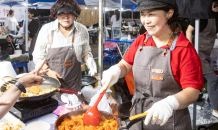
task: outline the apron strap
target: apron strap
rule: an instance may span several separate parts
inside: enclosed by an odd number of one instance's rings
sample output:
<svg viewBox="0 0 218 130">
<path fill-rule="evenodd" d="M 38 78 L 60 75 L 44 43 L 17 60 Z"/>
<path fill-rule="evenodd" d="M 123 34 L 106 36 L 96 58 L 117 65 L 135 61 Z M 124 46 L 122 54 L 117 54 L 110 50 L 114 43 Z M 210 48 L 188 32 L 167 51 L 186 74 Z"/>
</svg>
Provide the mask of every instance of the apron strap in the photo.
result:
<svg viewBox="0 0 218 130">
<path fill-rule="evenodd" d="M 178 38 L 179 37 L 176 37 L 176 40 L 175 38 L 170 47 L 170 51 L 173 51 L 175 49 Z M 178 36 L 180 35 L 178 34 L 175 35 Z"/>
<path fill-rule="evenodd" d="M 180 35 L 176 33 L 173 33 L 173 34 L 170 38 L 167 44 L 169 47 L 170 45 L 170 50 L 173 51 L 175 49 L 176 43 L 178 39 L 178 37 L 176 37 Z"/>
<path fill-rule="evenodd" d="M 177 38 L 175 37 L 180 35 L 176 33 L 173 33 L 173 34 L 170 38 L 167 44 L 169 47 L 170 45 L 170 49 L 171 51 L 175 49 L 175 46 L 178 39 L 178 36 Z M 142 50 L 143 48 L 143 46 L 147 43 L 148 39 L 152 37 L 150 34 L 147 34 L 143 44 L 141 48 Z M 175 40 L 175 38 L 176 38 L 176 39 Z"/>
</svg>

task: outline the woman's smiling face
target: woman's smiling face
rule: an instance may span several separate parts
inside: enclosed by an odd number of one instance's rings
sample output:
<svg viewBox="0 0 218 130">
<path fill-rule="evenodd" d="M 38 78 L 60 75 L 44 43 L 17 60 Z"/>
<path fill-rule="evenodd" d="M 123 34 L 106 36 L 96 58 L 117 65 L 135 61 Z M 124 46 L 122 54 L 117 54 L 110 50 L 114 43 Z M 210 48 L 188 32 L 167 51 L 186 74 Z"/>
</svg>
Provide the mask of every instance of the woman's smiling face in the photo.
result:
<svg viewBox="0 0 218 130">
<path fill-rule="evenodd" d="M 174 9 L 171 9 L 167 12 L 166 12 L 162 10 L 146 9 L 142 10 L 141 9 L 140 16 L 141 22 L 144 26 L 150 35 L 154 36 L 158 36 L 157 37 L 164 33 L 165 33 L 165 32 L 169 26 L 167 23 L 168 19 L 172 17 L 174 11 L 172 10 Z"/>
</svg>

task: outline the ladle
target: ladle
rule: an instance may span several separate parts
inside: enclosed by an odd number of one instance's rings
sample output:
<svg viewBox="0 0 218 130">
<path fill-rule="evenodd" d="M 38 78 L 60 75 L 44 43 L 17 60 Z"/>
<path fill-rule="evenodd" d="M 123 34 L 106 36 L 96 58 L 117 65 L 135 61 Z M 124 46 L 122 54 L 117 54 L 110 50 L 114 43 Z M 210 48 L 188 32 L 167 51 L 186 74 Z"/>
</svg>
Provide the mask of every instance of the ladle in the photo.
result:
<svg viewBox="0 0 218 130">
<path fill-rule="evenodd" d="M 83 121 L 86 126 L 90 126 L 90 125 L 94 126 L 98 126 L 100 124 L 101 120 L 101 115 L 97 107 L 100 101 L 105 93 L 107 89 L 106 89 L 101 93 L 100 94 L 95 104 L 84 114 Z"/>
</svg>

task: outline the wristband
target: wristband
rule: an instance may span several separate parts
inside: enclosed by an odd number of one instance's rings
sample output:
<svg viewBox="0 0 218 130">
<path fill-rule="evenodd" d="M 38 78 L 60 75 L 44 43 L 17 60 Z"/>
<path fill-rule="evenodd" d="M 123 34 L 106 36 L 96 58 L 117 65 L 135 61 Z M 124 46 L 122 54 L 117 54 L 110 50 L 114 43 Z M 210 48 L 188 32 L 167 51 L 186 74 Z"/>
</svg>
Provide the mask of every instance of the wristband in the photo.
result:
<svg viewBox="0 0 218 130">
<path fill-rule="evenodd" d="M 20 90 L 21 91 L 24 93 L 26 93 L 26 89 L 25 88 L 20 82 L 16 81 L 15 80 L 14 85 L 16 85 Z"/>
</svg>

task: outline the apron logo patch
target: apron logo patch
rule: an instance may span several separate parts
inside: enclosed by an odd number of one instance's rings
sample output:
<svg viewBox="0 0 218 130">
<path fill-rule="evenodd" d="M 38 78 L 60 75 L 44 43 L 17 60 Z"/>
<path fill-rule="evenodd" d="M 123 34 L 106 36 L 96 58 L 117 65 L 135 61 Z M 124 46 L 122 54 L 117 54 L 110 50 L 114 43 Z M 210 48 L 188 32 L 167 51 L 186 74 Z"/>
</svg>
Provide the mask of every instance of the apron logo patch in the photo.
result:
<svg viewBox="0 0 218 130">
<path fill-rule="evenodd" d="M 68 60 L 70 61 L 66 61 L 65 64 L 73 63 L 72 62 L 72 60 Z"/>
<path fill-rule="evenodd" d="M 152 74 L 151 79 L 156 80 L 163 81 L 163 77 L 161 76 L 157 76 L 153 75 Z"/>
<path fill-rule="evenodd" d="M 68 64 L 64 66 L 66 67 L 64 68 L 67 68 L 71 66 L 72 66 L 72 64 Z"/>
<path fill-rule="evenodd" d="M 161 74 L 165 72 L 161 69 L 152 69 L 152 72 L 155 73 L 161 73 Z"/>
</svg>

